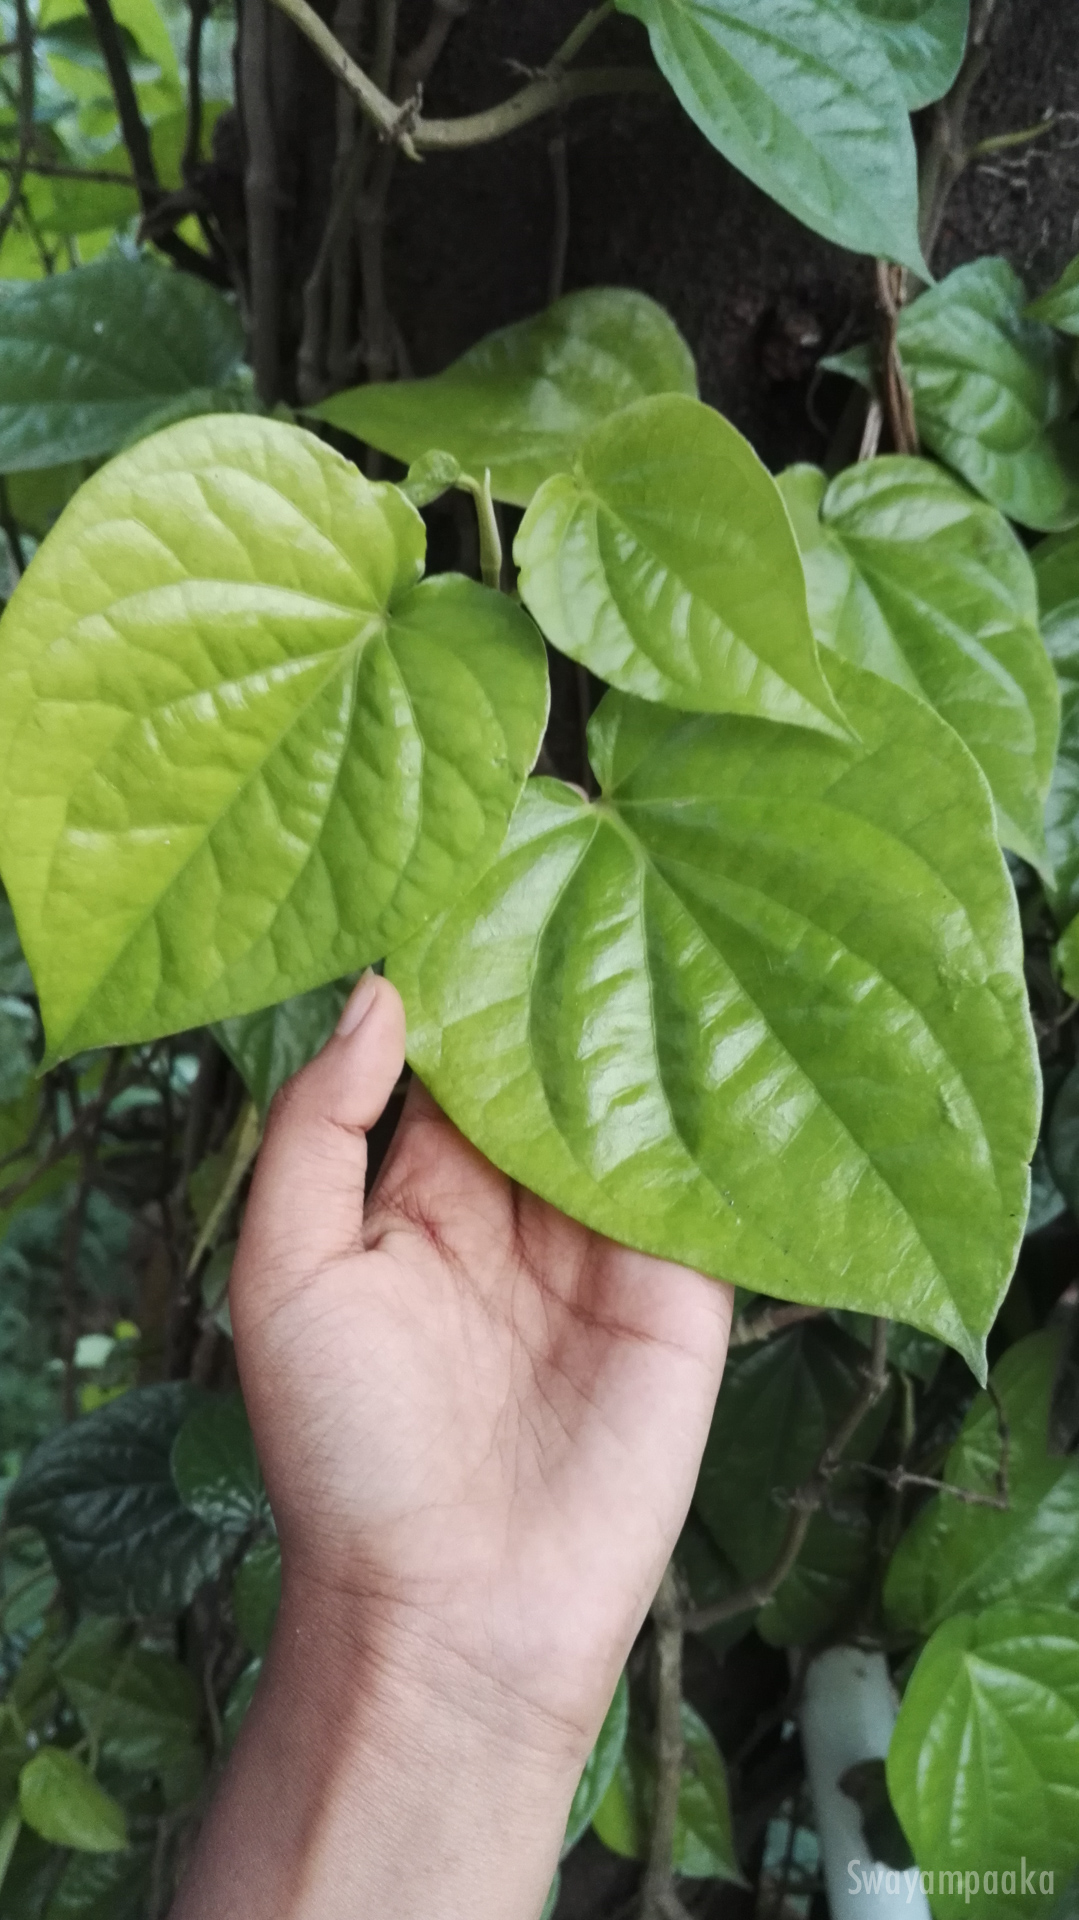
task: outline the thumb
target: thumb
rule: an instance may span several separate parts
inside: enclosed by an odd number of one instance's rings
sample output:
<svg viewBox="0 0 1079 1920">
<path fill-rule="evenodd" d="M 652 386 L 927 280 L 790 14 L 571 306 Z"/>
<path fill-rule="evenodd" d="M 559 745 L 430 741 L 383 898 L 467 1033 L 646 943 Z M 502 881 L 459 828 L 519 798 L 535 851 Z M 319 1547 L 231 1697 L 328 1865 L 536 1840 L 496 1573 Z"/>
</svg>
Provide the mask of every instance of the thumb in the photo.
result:
<svg viewBox="0 0 1079 1920">
<path fill-rule="evenodd" d="M 356 1252 L 361 1243 L 367 1152 L 366 1134 L 382 1113 L 404 1066 L 405 1020 L 401 999 L 392 984 L 368 971 L 360 980 L 345 1006 L 335 1033 L 315 1059 L 280 1090 L 273 1102 L 248 1201 L 236 1265 L 257 1284 L 294 1283 L 328 1263 Z"/>
</svg>

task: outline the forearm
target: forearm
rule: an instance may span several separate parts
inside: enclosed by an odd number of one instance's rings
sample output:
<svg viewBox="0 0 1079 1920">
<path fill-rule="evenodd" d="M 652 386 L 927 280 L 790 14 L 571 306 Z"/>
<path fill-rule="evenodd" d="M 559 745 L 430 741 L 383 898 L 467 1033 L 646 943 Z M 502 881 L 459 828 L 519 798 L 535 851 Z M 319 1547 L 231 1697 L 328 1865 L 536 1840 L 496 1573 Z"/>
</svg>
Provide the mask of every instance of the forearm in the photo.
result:
<svg viewBox="0 0 1079 1920">
<path fill-rule="evenodd" d="M 566 1817 L 583 1759 L 571 1730 L 539 1729 L 483 1681 L 408 1633 L 378 1647 L 340 1617 L 322 1616 L 308 1596 L 285 1601 L 260 1686 L 202 1833 L 171 1920 L 391 1920 L 537 1920 L 556 1865 Z"/>
</svg>

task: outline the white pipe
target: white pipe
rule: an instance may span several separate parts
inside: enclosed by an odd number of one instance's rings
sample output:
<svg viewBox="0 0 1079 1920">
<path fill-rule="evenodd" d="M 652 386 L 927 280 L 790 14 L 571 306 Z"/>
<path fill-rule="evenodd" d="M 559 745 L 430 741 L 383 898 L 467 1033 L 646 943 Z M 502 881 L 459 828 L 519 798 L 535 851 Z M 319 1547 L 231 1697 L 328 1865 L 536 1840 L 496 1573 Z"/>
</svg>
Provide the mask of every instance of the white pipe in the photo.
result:
<svg viewBox="0 0 1079 1920">
<path fill-rule="evenodd" d="M 838 1785 L 839 1778 L 856 1762 L 886 1757 L 897 1710 L 885 1656 L 852 1646 L 835 1646 L 816 1657 L 808 1668 L 800 1714 L 800 1727 L 821 1852 L 831 1920 L 894 1920 L 900 1912 L 909 1920 L 930 1920 L 930 1913 L 917 1870 L 891 1871 L 869 1858 L 858 1806 Z"/>
</svg>

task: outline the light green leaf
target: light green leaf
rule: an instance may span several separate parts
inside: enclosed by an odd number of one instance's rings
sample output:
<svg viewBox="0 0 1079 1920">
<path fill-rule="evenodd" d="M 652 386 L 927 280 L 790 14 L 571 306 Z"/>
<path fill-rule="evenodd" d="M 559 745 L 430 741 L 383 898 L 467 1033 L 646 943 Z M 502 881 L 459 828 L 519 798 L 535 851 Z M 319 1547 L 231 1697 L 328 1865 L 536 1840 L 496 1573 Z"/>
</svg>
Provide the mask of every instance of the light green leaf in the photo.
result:
<svg viewBox="0 0 1079 1920">
<path fill-rule="evenodd" d="M 729 1357 L 694 1495 L 694 1509 L 743 1585 L 766 1574 L 777 1558 L 789 1520 L 789 1496 L 812 1475 L 829 1436 L 857 1395 L 865 1362 L 864 1350 L 825 1322 L 792 1329 L 759 1345 L 734 1350 Z M 814 1516 L 799 1564 L 754 1621 L 764 1638 L 776 1644 L 810 1644 L 821 1637 L 849 1605 L 866 1571 L 872 1537 L 859 1495 L 865 1483 L 858 1475 L 841 1475 L 833 1484 L 827 1510 Z M 863 1461 L 872 1455 L 888 1413 L 888 1399 L 882 1399 L 862 1424 L 847 1451 L 847 1458 Z"/>
<path fill-rule="evenodd" d="M 400 489 L 416 508 L 423 508 L 442 496 L 449 489 L 457 485 L 461 478 L 461 467 L 457 457 L 433 448 L 411 464 L 405 477 L 400 483 Z"/>
<path fill-rule="evenodd" d="M 237 1392 L 204 1399 L 191 1410 L 179 1431 L 171 1449 L 172 1477 L 185 1506 L 212 1528 L 241 1533 L 268 1518 L 269 1509 L 254 1442 L 241 1395 Z"/>
<path fill-rule="evenodd" d="M 277 1538 L 268 1538 L 256 1542 L 248 1551 L 236 1573 L 233 1585 L 233 1605 L 237 1628 L 252 1653 L 261 1657 L 268 1649 L 280 1601 L 281 1585 L 281 1554 Z"/>
<path fill-rule="evenodd" d="M 523 797 L 498 860 L 469 896 L 391 957 L 387 970 L 405 996 L 411 1062 L 458 1125 L 499 1167 L 575 1217 L 621 1241 L 778 1297 L 888 1313 L 956 1345 L 977 1368 L 1025 1223 L 1038 1098 L 1014 894 L 996 843 L 985 784 L 951 731 L 923 703 L 832 655 L 833 684 L 861 744 L 740 717 L 681 716 L 609 693 L 590 724 L 591 752 L 603 795 L 594 805 L 554 781 L 534 781 Z"/>
<path fill-rule="evenodd" d="M 1046 326 L 1025 317 L 1026 290 L 1008 263 L 1000 258 L 983 258 L 959 268 L 900 312 L 897 333 L 901 362 L 912 392 L 919 431 L 926 445 L 1006 515 L 1024 525 L 1046 531 L 1067 527 L 1079 520 L 1079 424 L 1069 418 L 1077 400 L 1065 344 Z M 870 384 L 869 362 L 860 348 L 821 363 Z"/>
<path fill-rule="evenodd" d="M 942 97 L 950 88 L 958 72 L 965 47 L 969 15 L 969 0 L 852 0 L 857 12 L 876 28 L 899 82 L 907 107 L 913 111 Z"/>
<path fill-rule="evenodd" d="M 846 731 L 820 666 L 810 628 L 797 547 L 776 485 L 742 436 L 715 411 L 686 396 L 659 396 L 621 411 L 597 428 L 580 449 L 572 475 L 561 474 L 544 483 L 524 517 L 514 548 L 522 598 L 552 644 L 625 692 L 689 710 L 742 712 L 842 734 Z"/>
<path fill-rule="evenodd" d="M 214 1029 L 214 1035 L 240 1073 L 261 1112 L 266 1112 L 273 1095 L 287 1080 L 309 1062 L 332 1035 L 350 989 L 349 981 L 331 983 L 256 1013 L 221 1022 Z"/>
<path fill-rule="evenodd" d="M 72 1753 L 53 1747 L 43 1747 L 22 1768 L 19 1785 L 19 1807 L 24 1822 L 49 1843 L 97 1854 L 122 1850 L 127 1844 L 127 1825 L 123 1808 L 100 1787 L 90 1772 Z"/>
<path fill-rule="evenodd" d="M 994 1370 L 992 1379 L 1003 1406 L 1009 1433 L 1007 1465 L 1008 1511 L 967 1504 L 944 1492 L 933 1497 L 902 1538 L 890 1564 L 884 1593 L 889 1616 L 898 1627 L 926 1634 L 952 1614 L 1009 1600 L 1051 1605 L 1079 1604 L 1079 1559 L 1074 1548 L 1079 1519 L 1079 1459 L 1051 1456 L 1048 1451 L 1049 1411 L 1059 1345 L 1056 1334 L 1039 1331 L 1010 1348 Z M 1002 1446 L 996 1410 L 988 1393 L 980 1393 L 974 1401 L 946 1464 L 944 1478 L 949 1485 L 996 1495 Z"/>
<path fill-rule="evenodd" d="M 842 0 L 771 0 L 763 13 L 757 0 L 615 0 L 619 10 L 639 18 L 648 29 L 654 58 L 689 115 L 728 160 L 807 226 L 844 247 L 901 261 L 928 279 L 918 240 L 916 158 L 903 90 L 878 31 Z"/>
<path fill-rule="evenodd" d="M 1065 924 L 1079 909 L 1079 535 L 1062 534 L 1040 542 L 1033 555 L 1044 642 L 1058 679 L 1061 701 L 1060 740 L 1046 806 L 1046 840 L 1054 874 L 1053 906 L 1060 924 Z"/>
<path fill-rule="evenodd" d="M 887 1759 L 888 1791 L 920 1866 L 935 1874 L 933 1913 L 941 1920 L 1020 1920 L 1046 1911 L 1046 1892 L 1060 1886 L 1079 1861 L 1079 1619 L 1063 1610 L 998 1606 L 978 1614 L 962 1614 L 939 1627 L 920 1657 L 901 1704 Z M 1023 1868 L 1034 1867 L 1024 1888 Z"/>
<path fill-rule="evenodd" d="M 686 1702 L 682 1703 L 682 1726 L 685 1750 L 672 1855 L 676 1872 L 688 1878 L 719 1878 L 745 1885 L 734 1846 L 725 1769 L 721 1754 L 707 1726 Z M 606 1793 L 592 1820 L 597 1835 L 611 1850 L 632 1858 L 643 1858 L 647 1852 L 655 1787 L 654 1760 L 646 1741 L 634 1734 L 627 1742 Z"/>
<path fill-rule="evenodd" d="M 373 485 L 306 431 L 251 416 L 187 421 L 123 454 L 83 486 L 35 557 L 0 623 L 0 863 L 41 1000 L 51 1057 L 245 1014 L 374 961 L 476 877 L 494 856 L 543 732 L 547 698 L 545 652 L 530 619 L 508 598 L 451 573 L 422 581 L 423 521 L 395 488 Z"/>
<path fill-rule="evenodd" d="M 524 506 L 544 479 L 571 467 L 576 451 L 593 428 L 610 414 L 644 396 L 665 392 L 696 394 L 696 376 L 691 353 L 666 312 L 643 294 L 621 289 L 598 288 L 565 296 L 540 314 L 488 335 L 441 374 L 429 379 L 365 385 L 331 397 L 311 411 L 408 465 L 432 450 L 444 450 L 478 480 L 489 467 L 493 497 Z"/>
<path fill-rule="evenodd" d="M 1065 333 L 1073 335 L 1079 334 L 1079 255 L 1070 262 L 1056 282 L 1048 290 L 1029 305 L 1027 312 L 1031 318 L 1044 322 Z"/>
<path fill-rule="evenodd" d="M 161 1772 L 187 1757 L 195 1740 L 203 1710 L 199 1690 L 190 1674 L 171 1656 L 125 1642 L 124 1623 L 88 1615 L 79 1624 L 68 1645 L 53 1663 L 65 1694 L 105 1760 L 135 1772 Z"/>
<path fill-rule="evenodd" d="M 924 698 L 953 726 L 983 768 L 995 798 L 1001 842 L 1044 870 L 1048 864 L 1042 818 L 1056 751 L 1060 703 L 1053 669 L 1039 635 L 1037 587 L 1027 553 L 1001 514 L 975 497 L 932 462 L 886 455 L 851 466 L 829 484 L 817 468 L 795 467 L 779 479 L 803 552 L 811 620 L 817 640 Z"/>
<path fill-rule="evenodd" d="M 34 282 L 0 282 L 0 472 L 50 466 L 111 452 L 146 416 L 193 389 L 227 384 L 238 371 L 243 353 L 243 331 L 237 311 L 221 295 L 197 279 L 151 261 L 111 254 L 85 267 Z"/>
<path fill-rule="evenodd" d="M 607 1791 L 625 1747 L 629 1720 L 629 1691 L 627 1679 L 624 1672 L 620 1677 L 611 1703 L 574 1795 L 568 1819 L 562 1851 L 562 1858 L 575 1846 L 590 1824 Z"/>
</svg>

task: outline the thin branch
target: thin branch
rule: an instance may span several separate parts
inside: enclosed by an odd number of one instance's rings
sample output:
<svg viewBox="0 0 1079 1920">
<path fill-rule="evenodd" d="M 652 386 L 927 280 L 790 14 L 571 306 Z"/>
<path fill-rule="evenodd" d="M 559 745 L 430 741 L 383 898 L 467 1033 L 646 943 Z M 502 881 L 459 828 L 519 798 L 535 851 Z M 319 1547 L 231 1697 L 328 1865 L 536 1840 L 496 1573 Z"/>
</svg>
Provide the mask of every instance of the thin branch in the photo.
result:
<svg viewBox="0 0 1079 1920">
<path fill-rule="evenodd" d="M 96 169 L 46 161 L 28 159 L 21 169 L 24 174 L 52 178 L 123 186 L 133 190 L 136 184 L 132 175 L 115 170 Z M 0 172 L 12 173 L 18 171 L 21 163 L 16 159 L 0 156 Z"/>
<path fill-rule="evenodd" d="M 270 0 L 244 0 L 240 33 L 240 56 L 242 117 L 247 149 L 244 187 L 247 217 L 251 359 L 257 393 L 265 406 L 272 407 L 280 396 L 279 299 L 277 260 L 277 179 L 275 135 L 270 88 Z"/>
<path fill-rule="evenodd" d="M 919 168 L 920 237 L 924 256 L 929 263 L 939 234 L 948 197 L 971 157 L 964 140 L 965 122 L 971 98 L 990 58 L 990 32 L 998 0 L 973 0 L 966 52 L 956 79 L 948 94 L 931 109 L 930 135 Z"/>
<path fill-rule="evenodd" d="M 752 1315 L 743 1316 L 733 1324 L 728 1345 L 732 1348 L 757 1343 L 791 1327 L 823 1316 L 827 1310 L 819 1306 L 787 1305 L 762 1310 Z"/>
<path fill-rule="evenodd" d="M 18 209 L 22 194 L 25 175 L 34 139 L 35 83 L 35 59 L 33 26 L 27 0 L 16 0 L 17 44 L 19 60 L 18 126 L 18 152 L 12 167 L 9 190 L 0 210 L 0 244 L 6 235 Z"/>
<path fill-rule="evenodd" d="M 15 571 L 21 578 L 26 566 L 26 558 L 22 543 L 21 534 L 11 504 L 6 476 L 0 476 L 0 528 L 6 537 Z M 0 216 L 0 228 L 2 228 L 2 216 Z"/>
<path fill-rule="evenodd" d="M 108 1106 L 115 1096 L 123 1062 L 123 1052 L 117 1049 L 110 1056 L 100 1094 L 81 1139 L 79 1180 L 64 1226 L 60 1292 L 62 1315 L 60 1354 L 63 1366 L 63 1412 L 65 1421 L 71 1422 L 76 1416 L 75 1359 L 79 1329 L 79 1268 L 88 1207 L 94 1181 L 97 1146 Z"/>
<path fill-rule="evenodd" d="M 825 1501 L 830 1480 L 843 1462 L 842 1456 L 860 1426 L 887 1386 L 887 1318 L 874 1318 L 870 1357 L 862 1372 L 861 1385 L 826 1444 L 810 1477 L 791 1495 L 788 1524 L 774 1563 L 764 1574 L 718 1602 L 685 1615 L 685 1630 L 699 1633 L 765 1605 L 791 1572 L 803 1545 L 813 1517 Z"/>
<path fill-rule="evenodd" d="M 548 303 L 552 304 L 561 297 L 564 287 L 568 251 L 570 210 L 566 131 L 563 125 L 548 141 L 548 155 L 551 168 L 554 197 L 554 219 L 548 287 Z"/>
<path fill-rule="evenodd" d="M 932 1476 L 909 1471 L 900 1465 L 888 1468 L 868 1462 L 855 1461 L 847 1463 L 851 1470 L 861 1472 L 878 1479 L 894 1492 L 901 1493 L 909 1487 L 917 1487 L 948 1495 L 965 1504 L 985 1507 L 998 1511 L 1008 1511 L 1010 1504 L 1006 1493 L 987 1494 L 959 1486 Z"/>
<path fill-rule="evenodd" d="M 656 1694 L 655 1787 L 649 1852 L 641 1898 L 641 1920 L 663 1920 L 670 1912 L 670 1901 L 673 1894 L 673 1851 L 683 1766 L 682 1691 L 683 1617 L 676 1572 L 672 1561 L 666 1569 L 651 1611 L 655 1630 L 654 1649 Z"/>
<path fill-rule="evenodd" d="M 190 18 L 187 46 L 187 73 L 188 93 L 186 133 L 181 165 L 182 178 L 188 182 L 201 157 L 202 125 L 201 54 L 203 29 L 210 12 L 211 0 L 189 0 Z"/>
<path fill-rule="evenodd" d="M 898 317 L 906 298 L 908 276 L 905 268 L 878 258 L 876 265 L 877 298 L 882 320 L 881 352 L 882 386 L 882 403 L 896 453 L 909 455 L 918 453 L 919 443 L 912 395 L 901 364 L 897 342 Z"/>
</svg>

